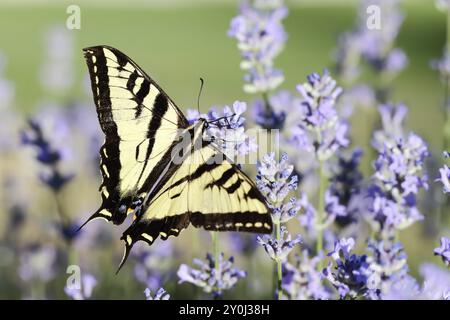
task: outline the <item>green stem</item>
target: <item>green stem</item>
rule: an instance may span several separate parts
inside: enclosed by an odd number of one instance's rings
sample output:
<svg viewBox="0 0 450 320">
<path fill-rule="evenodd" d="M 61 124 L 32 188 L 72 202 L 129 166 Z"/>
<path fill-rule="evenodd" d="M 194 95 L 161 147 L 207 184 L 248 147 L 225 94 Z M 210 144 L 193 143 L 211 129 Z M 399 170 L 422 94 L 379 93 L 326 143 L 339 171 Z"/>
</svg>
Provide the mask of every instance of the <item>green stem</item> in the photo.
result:
<svg viewBox="0 0 450 320">
<path fill-rule="evenodd" d="M 316 246 L 316 253 L 319 254 L 323 251 L 323 225 L 325 218 L 325 202 L 324 202 L 326 183 L 326 179 L 324 167 L 324 161 L 319 161 L 319 192 L 318 196 L 317 215 L 317 222 L 318 226 Z M 318 270 L 321 271 L 323 266 L 321 259 L 318 264 Z"/>
<path fill-rule="evenodd" d="M 53 192 L 54 196 L 56 208 L 57 213 L 60 219 L 60 223 L 63 225 L 69 223 L 69 219 L 65 212 L 63 202 L 62 204 L 61 193 L 59 192 Z"/>
<path fill-rule="evenodd" d="M 277 269 L 277 300 L 281 300 L 282 298 L 282 261 L 278 259 L 277 259 L 276 263 Z M 281 223 L 275 223 L 276 239 L 279 244 L 281 240 Z"/>
<path fill-rule="evenodd" d="M 63 203 L 61 197 L 61 193 L 59 192 L 54 192 L 54 195 L 57 213 L 60 219 L 60 224 L 64 227 L 69 225 L 70 224 L 70 220 L 69 216 L 65 212 Z M 71 242 L 72 241 L 66 241 L 65 244 L 66 244 L 67 252 L 67 261 L 68 265 L 74 265 L 78 264 L 78 256 L 76 251 Z"/>
<path fill-rule="evenodd" d="M 219 248 L 218 233 L 216 232 L 211 232 L 211 236 L 213 249 L 214 265 L 216 270 L 218 271 L 219 269 L 219 257 L 220 253 Z"/>
<path fill-rule="evenodd" d="M 211 239 L 213 248 L 214 266 L 214 267 L 218 274 L 220 268 L 219 259 L 220 253 L 218 236 L 218 232 L 211 231 Z M 214 300 L 215 300 L 219 299 L 218 295 L 214 295 Z"/>
<path fill-rule="evenodd" d="M 270 112 L 271 111 L 271 107 L 269 102 L 268 93 L 266 92 L 262 92 L 262 96 L 264 103 L 266 111 L 266 112 Z"/>
<path fill-rule="evenodd" d="M 31 285 L 31 298 L 34 300 L 45 300 L 46 296 L 46 285 L 44 281 L 37 280 L 33 280 L 32 284 Z"/>
</svg>

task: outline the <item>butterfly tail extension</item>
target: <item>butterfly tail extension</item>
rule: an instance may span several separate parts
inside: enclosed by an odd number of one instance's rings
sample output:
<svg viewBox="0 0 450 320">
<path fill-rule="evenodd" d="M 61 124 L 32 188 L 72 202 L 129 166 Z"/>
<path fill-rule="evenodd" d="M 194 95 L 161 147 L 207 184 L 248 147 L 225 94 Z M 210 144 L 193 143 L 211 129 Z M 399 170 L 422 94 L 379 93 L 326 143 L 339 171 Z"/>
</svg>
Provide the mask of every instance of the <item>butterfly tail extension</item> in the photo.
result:
<svg viewBox="0 0 450 320">
<path fill-rule="evenodd" d="M 188 227 L 190 223 L 190 215 L 186 213 L 181 215 L 169 217 L 162 219 L 148 221 L 137 218 L 127 230 L 126 229 L 121 238 L 125 243 L 124 255 L 117 271 L 118 273 L 125 263 L 135 243 L 139 241 L 143 241 L 150 245 L 159 237 L 163 240 L 167 240 L 171 236 L 178 236 L 182 230 Z"/>
<path fill-rule="evenodd" d="M 133 243 L 129 243 L 127 239 L 122 236 L 122 238 L 121 239 L 125 241 L 124 253 L 121 261 L 116 272 L 116 276 L 118 274 L 124 265 L 128 258 L 131 251 L 131 249 L 133 245 Z"/>
<path fill-rule="evenodd" d="M 99 209 L 93 214 L 78 228 L 77 232 L 79 231 L 86 225 L 90 222 L 97 219 L 103 219 L 109 222 L 110 221 L 111 221 L 112 214 L 106 209 L 104 209 L 103 207 Z"/>
</svg>

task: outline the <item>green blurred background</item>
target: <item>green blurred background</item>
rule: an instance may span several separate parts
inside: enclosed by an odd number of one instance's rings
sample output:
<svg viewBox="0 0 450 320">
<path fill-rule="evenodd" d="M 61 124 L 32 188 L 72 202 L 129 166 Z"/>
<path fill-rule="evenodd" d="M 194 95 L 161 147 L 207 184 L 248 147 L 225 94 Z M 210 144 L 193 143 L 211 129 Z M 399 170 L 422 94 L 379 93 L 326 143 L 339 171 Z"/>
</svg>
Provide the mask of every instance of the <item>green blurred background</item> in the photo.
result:
<svg viewBox="0 0 450 320">
<path fill-rule="evenodd" d="M 237 13 L 237 1 L 27 1 L 10 1 L 0 0 L 0 50 L 8 60 L 4 76 L 14 82 L 16 87 L 16 108 L 30 115 L 36 108 L 39 101 L 50 97 L 39 81 L 39 68 L 46 59 L 44 38 L 47 31 L 55 25 L 64 25 L 67 18 L 66 9 L 69 4 L 78 4 L 81 9 L 81 30 L 72 30 L 75 41 L 75 52 L 72 57 L 76 74 L 75 86 L 63 94 L 50 94 L 52 99 L 59 101 L 77 100 L 80 96 L 90 99 L 85 93 L 84 82 L 87 71 L 81 50 L 85 46 L 105 44 L 117 47 L 131 57 L 158 82 L 180 107 L 186 108 L 195 106 L 199 87 L 199 76 L 206 80 L 201 104 L 204 111 L 212 105 L 229 104 L 236 100 L 249 101 L 252 97 L 242 91 L 242 72 L 239 68 L 240 57 L 234 39 L 228 38 L 226 34 L 231 20 Z M 406 17 L 396 44 L 408 54 L 409 65 L 394 82 L 394 102 L 405 102 L 410 109 L 407 126 L 427 140 L 433 152 L 439 154 L 442 147 L 442 128 L 444 121 L 442 114 L 443 89 L 436 72 L 430 69 L 429 60 L 440 57 L 445 39 L 445 15 L 437 11 L 432 0 L 407 0 L 402 4 Z M 333 67 L 332 54 L 338 34 L 355 26 L 356 1 L 317 1 L 286 1 L 290 11 L 284 24 L 289 37 L 286 48 L 276 61 L 276 66 L 284 71 L 286 79 L 281 88 L 293 90 L 296 84 L 304 82 L 305 76 L 311 72 Z M 126 269 L 118 277 L 114 277 L 114 258 L 104 253 L 100 269 L 104 276 L 101 298 L 123 297 L 123 292 L 116 292 L 125 286 L 130 293 L 127 297 L 133 298 L 139 297 L 140 287 L 132 277 L 130 269 Z M 417 266 L 424 261 L 439 261 L 432 255 L 432 248 L 437 247 L 437 237 L 429 238 L 424 236 L 423 227 L 417 224 L 402 235 L 413 273 L 417 274 Z M 367 125 L 362 118 L 355 118 L 351 130 L 355 145 L 366 143 Z M 90 199 L 87 210 L 96 208 L 97 186 L 89 184 L 83 199 Z M 0 281 L 0 297 L 20 297 L 17 289 L 4 290 Z M 189 297 L 193 291 L 185 284 L 175 297 Z M 88 185 L 78 181 L 66 194 L 71 198 L 76 189 Z M 50 285 L 60 289 L 64 284 L 62 279 Z M 363 75 L 363 80 L 369 83 L 375 81 L 368 75 Z M 248 297 L 241 289 L 233 297 Z M 248 281 L 255 277 L 261 278 L 261 274 L 250 274 Z M 186 254 L 185 263 L 189 263 L 193 255 Z M 177 239 L 176 244 L 182 249 L 183 242 Z M 209 248 L 199 248 L 200 256 Z M 175 276 L 167 289 L 176 284 Z M 431 183 L 437 177 L 430 176 Z M 270 286 L 270 281 L 264 285 Z"/>
</svg>

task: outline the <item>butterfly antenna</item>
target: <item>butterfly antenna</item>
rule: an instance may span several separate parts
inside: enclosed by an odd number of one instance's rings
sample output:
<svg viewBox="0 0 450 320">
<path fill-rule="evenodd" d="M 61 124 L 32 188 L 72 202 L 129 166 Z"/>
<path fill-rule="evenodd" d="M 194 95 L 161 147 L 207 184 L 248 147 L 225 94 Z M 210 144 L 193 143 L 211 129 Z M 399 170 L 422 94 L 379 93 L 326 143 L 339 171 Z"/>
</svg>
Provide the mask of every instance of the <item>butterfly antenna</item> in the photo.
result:
<svg viewBox="0 0 450 320">
<path fill-rule="evenodd" d="M 202 79 L 200 76 L 200 84 L 201 82 L 200 86 L 197 102 L 197 108 L 200 115 L 200 99 L 204 83 L 203 77 Z"/>
</svg>

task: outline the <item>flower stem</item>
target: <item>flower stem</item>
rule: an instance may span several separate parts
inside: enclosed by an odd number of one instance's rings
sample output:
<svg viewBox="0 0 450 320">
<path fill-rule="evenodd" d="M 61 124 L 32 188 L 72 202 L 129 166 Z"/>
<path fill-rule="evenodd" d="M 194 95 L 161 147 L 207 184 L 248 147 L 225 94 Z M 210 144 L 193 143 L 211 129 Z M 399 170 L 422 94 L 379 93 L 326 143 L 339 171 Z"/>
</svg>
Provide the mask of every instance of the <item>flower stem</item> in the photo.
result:
<svg viewBox="0 0 450 320">
<path fill-rule="evenodd" d="M 282 298 L 282 261 L 278 259 L 276 260 L 277 272 L 277 300 L 281 300 Z M 281 223 L 276 223 L 275 225 L 276 239 L 279 244 L 281 240 Z"/>
<path fill-rule="evenodd" d="M 219 270 L 219 254 L 220 256 L 219 248 L 218 233 L 213 231 L 212 233 L 211 231 L 211 235 L 213 250 L 214 262 L 214 266 L 217 271 Z"/>
<path fill-rule="evenodd" d="M 219 257 L 220 253 L 218 236 L 218 232 L 216 232 L 212 231 L 211 233 L 210 231 L 213 249 L 214 265 L 214 267 L 216 271 L 216 279 L 218 279 L 219 275 L 218 275 L 220 270 Z M 214 294 L 213 297 L 214 300 L 218 300 L 219 299 L 219 295 L 218 294 Z"/>
<path fill-rule="evenodd" d="M 269 101 L 268 94 L 265 90 L 263 93 L 262 91 L 262 96 L 264 103 L 267 114 L 268 113 L 271 111 L 271 107 Z"/>
<path fill-rule="evenodd" d="M 326 178 L 324 170 L 324 161 L 319 161 L 319 192 L 318 196 L 317 215 L 317 222 L 318 226 L 316 246 L 316 254 L 320 254 L 323 250 L 323 225 L 325 217 L 325 204 L 324 200 L 326 183 Z M 323 266 L 321 259 L 318 264 L 318 270 L 321 271 Z"/>
</svg>

